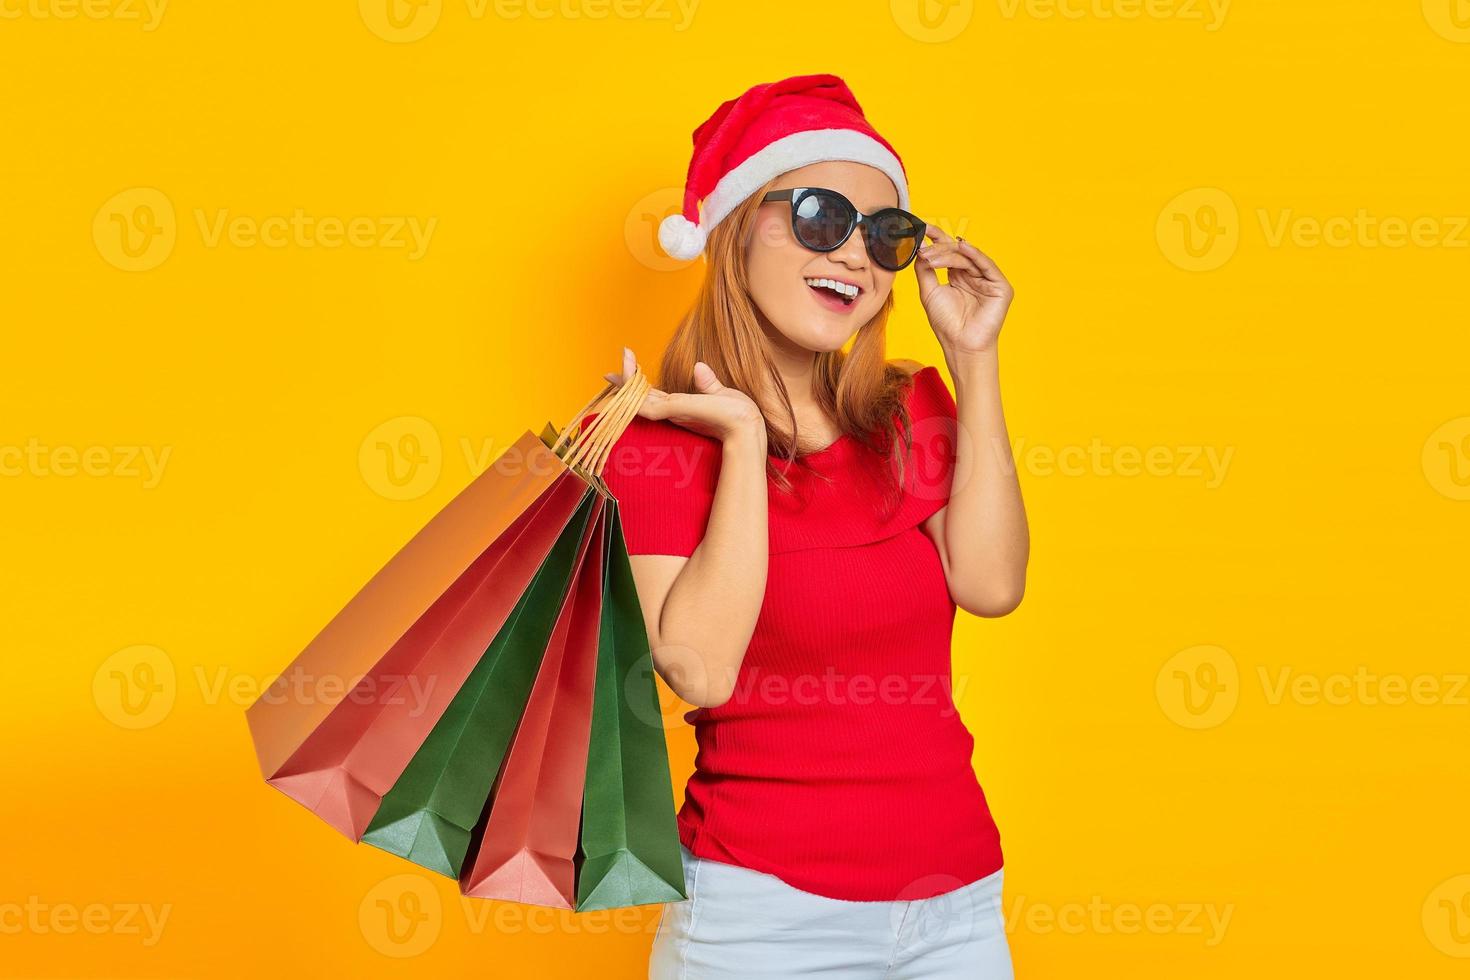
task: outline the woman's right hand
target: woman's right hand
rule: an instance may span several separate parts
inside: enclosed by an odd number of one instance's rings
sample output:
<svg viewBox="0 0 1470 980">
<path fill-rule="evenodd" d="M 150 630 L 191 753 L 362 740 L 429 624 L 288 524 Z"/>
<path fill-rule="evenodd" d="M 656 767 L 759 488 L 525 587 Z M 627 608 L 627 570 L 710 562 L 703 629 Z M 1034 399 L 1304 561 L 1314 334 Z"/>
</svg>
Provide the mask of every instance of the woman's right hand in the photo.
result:
<svg viewBox="0 0 1470 980">
<path fill-rule="evenodd" d="M 764 444 L 766 437 L 765 422 L 757 404 L 745 393 L 721 384 L 710 367 L 703 362 L 696 362 L 694 369 L 695 393 L 670 393 L 651 387 L 637 413 L 641 417 L 654 420 L 667 420 L 697 433 L 724 441 L 734 437 L 751 437 Z M 623 347 L 623 372 L 606 374 L 605 379 L 619 386 L 638 369 L 635 355 L 629 348 Z"/>
</svg>

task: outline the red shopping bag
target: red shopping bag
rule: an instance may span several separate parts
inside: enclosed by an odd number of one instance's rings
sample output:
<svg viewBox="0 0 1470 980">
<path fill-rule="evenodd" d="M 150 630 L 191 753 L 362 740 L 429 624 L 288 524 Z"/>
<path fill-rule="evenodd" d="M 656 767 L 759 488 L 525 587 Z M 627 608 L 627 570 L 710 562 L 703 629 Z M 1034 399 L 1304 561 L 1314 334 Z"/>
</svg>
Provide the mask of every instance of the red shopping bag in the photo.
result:
<svg viewBox="0 0 1470 980">
<path fill-rule="evenodd" d="M 557 478 L 571 471 L 539 437 L 528 431 L 439 513 L 367 583 L 246 712 L 263 776 L 353 839 L 359 838 L 382 796 L 443 709 L 484 647 L 478 637 L 491 638 L 570 515 L 573 492 Z M 411 696 L 410 677 L 422 667 L 418 690 L 428 694 L 422 706 Z M 473 599 L 474 622 L 458 616 Z M 461 628 L 447 638 L 446 630 L 455 623 Z"/>
<path fill-rule="evenodd" d="M 584 489 L 579 479 L 569 472 L 563 474 L 390 649 L 358 687 L 374 696 L 346 700 L 312 734 L 269 782 L 310 808 L 351 839 L 359 841 L 386 795 L 493 639 L 572 514 Z"/>
<path fill-rule="evenodd" d="M 390 797 L 429 816 L 453 817 L 471 861 L 456 864 L 465 893 L 574 909 L 592 723 L 609 556 L 621 546 L 612 499 L 599 474 L 613 445 L 640 405 L 649 383 L 637 373 L 626 383 L 604 389 L 579 415 L 598 405 L 594 425 L 525 435 L 424 527 L 339 613 L 246 712 L 265 779 L 358 841 Z M 655 835 L 664 828 L 656 813 L 640 815 Z M 391 835 L 405 828 L 389 817 L 379 832 Z M 523 611 L 534 605 L 538 610 L 520 630 Z M 598 808 L 616 810 L 616 801 L 599 797 Z M 410 846 L 405 856 L 422 863 L 420 851 Z M 636 595 L 622 600 L 636 615 Z M 598 901 L 618 901 L 604 888 Z M 667 791 L 666 770 L 657 782 Z"/>
<path fill-rule="evenodd" d="M 475 855 L 460 884 L 465 895 L 571 909 L 576 905 L 575 873 L 596 674 L 608 527 L 606 497 L 599 492 L 591 525 L 579 551 L 572 587 L 558 617 L 528 701 L 496 785 Z"/>
</svg>

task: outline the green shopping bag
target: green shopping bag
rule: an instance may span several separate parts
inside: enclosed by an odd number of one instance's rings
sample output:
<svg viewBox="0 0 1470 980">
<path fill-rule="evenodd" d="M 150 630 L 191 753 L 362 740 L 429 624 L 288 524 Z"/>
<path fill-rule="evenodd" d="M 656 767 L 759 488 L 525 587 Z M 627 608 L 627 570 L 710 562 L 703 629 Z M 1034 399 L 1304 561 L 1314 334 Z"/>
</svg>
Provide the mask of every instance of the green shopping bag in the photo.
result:
<svg viewBox="0 0 1470 980">
<path fill-rule="evenodd" d="M 383 801 L 362 840 L 448 877 L 458 878 L 497 775 L 523 712 L 574 573 L 577 555 L 599 495 L 589 490 L 495 639 Z"/>
<path fill-rule="evenodd" d="M 615 500 L 609 497 L 598 659 L 586 781 L 584 790 L 577 879 L 577 912 L 685 900 L 686 896 L 669 765 L 648 639 Z"/>
</svg>

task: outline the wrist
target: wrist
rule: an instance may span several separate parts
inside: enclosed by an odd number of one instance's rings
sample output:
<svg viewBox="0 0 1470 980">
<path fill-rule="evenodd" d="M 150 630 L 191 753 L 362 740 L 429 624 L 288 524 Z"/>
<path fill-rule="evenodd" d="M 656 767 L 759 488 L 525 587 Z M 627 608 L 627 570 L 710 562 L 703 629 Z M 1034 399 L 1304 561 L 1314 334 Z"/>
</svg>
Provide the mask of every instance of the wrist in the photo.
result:
<svg viewBox="0 0 1470 980">
<path fill-rule="evenodd" d="M 945 348 L 943 352 L 951 376 L 972 375 L 977 372 L 992 373 L 998 369 L 998 351 L 993 344 L 985 348 L 965 350 Z"/>
<path fill-rule="evenodd" d="M 767 451 L 767 435 L 763 419 L 755 423 L 730 430 L 723 436 L 722 444 L 725 455 L 754 456 L 763 459 Z"/>
</svg>

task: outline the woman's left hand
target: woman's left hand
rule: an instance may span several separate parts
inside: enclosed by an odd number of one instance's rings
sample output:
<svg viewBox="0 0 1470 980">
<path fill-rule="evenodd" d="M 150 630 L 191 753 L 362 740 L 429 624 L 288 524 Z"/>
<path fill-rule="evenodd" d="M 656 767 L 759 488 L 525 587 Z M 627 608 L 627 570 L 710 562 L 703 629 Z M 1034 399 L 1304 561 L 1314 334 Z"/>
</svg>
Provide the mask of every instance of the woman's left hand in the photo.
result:
<svg viewBox="0 0 1470 980">
<path fill-rule="evenodd" d="M 1013 287 L 992 260 L 971 243 L 953 238 L 937 226 L 928 223 L 925 230 L 932 243 L 923 247 L 914 262 L 921 301 L 932 328 L 946 352 L 965 354 L 993 351 L 1014 293 Z M 940 268 L 948 269 L 948 283 L 940 283 L 936 271 Z"/>
</svg>

